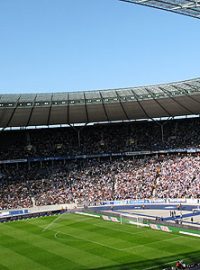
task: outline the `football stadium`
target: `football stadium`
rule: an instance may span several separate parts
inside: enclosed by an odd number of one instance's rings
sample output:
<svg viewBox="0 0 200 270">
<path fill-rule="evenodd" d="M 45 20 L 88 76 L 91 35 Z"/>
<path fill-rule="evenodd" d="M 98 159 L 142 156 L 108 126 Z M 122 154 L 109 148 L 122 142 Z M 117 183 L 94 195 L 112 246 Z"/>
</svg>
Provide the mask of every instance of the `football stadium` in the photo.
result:
<svg viewBox="0 0 200 270">
<path fill-rule="evenodd" d="M 200 78 L 182 81 L 144 86 L 89 91 L 24 94 L 0 94 L 0 266 L 0 270 L 97 269 L 170 270 L 174 269 L 200 270 Z M 134 9 L 134 4 L 163 10 L 191 17 L 195 20 L 200 19 L 200 1 L 194 0 L 118 0 Z"/>
</svg>

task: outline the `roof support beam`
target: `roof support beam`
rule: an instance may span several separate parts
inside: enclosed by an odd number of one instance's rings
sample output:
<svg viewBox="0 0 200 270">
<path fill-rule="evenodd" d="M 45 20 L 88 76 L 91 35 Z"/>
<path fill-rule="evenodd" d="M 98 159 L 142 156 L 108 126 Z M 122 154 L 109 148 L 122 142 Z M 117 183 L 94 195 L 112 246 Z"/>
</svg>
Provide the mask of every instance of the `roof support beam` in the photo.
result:
<svg viewBox="0 0 200 270">
<path fill-rule="evenodd" d="M 200 101 L 196 100 L 193 96 L 189 95 L 186 90 L 178 86 L 173 85 L 174 88 L 178 90 L 184 91 L 185 95 L 193 101 L 199 104 L 200 104 Z"/>
<path fill-rule="evenodd" d="M 200 1 L 198 0 L 184 0 L 186 1 L 182 4 L 181 5 L 181 1 L 163 0 L 151 1 L 153 0 L 120 0 L 118 1 L 129 3 L 140 5 L 142 5 L 146 7 L 149 7 L 158 9 L 166 11 L 175 13 L 200 19 L 200 11 L 199 9 L 200 5 Z"/>
<path fill-rule="evenodd" d="M 119 102 L 121 106 L 123 112 L 127 120 L 131 120 L 130 119 L 124 107 L 120 97 L 117 91 L 115 91 L 116 94 L 119 100 Z"/>
<path fill-rule="evenodd" d="M 51 114 L 52 106 L 53 93 L 51 96 L 50 105 L 48 116 L 47 122 L 47 126 L 49 126 Z"/>
<path fill-rule="evenodd" d="M 5 127 L 4 128 L 4 129 L 7 128 L 12 120 L 12 119 L 17 108 L 18 102 L 21 96 L 19 96 L 15 104 L 15 106 L 8 121 Z"/>
<path fill-rule="evenodd" d="M 200 5 L 199 6 L 200 1 L 194 0 L 196 1 L 192 1 L 189 3 L 181 4 L 171 9 L 171 10 L 186 9 L 190 8 L 199 7 Z"/>
<path fill-rule="evenodd" d="M 152 119 L 148 114 L 140 102 L 136 93 L 132 90 L 131 91 L 137 101 L 139 106 L 147 118 L 148 119 Z"/>
<path fill-rule="evenodd" d="M 167 94 L 170 99 L 171 99 L 176 103 L 190 114 L 196 114 L 189 109 L 174 98 L 172 97 L 170 92 L 162 87 L 160 85 L 159 89 L 160 89 L 165 93 Z"/>
<path fill-rule="evenodd" d="M 33 101 L 33 103 L 29 117 L 27 122 L 26 127 L 29 126 L 30 121 L 32 116 L 35 105 L 36 100 L 37 96 L 37 93 Z"/>
<path fill-rule="evenodd" d="M 165 112 L 169 117 L 173 117 L 172 116 L 168 111 L 166 108 L 163 108 L 165 107 L 161 104 L 160 103 L 156 98 L 155 100 L 153 93 L 147 88 L 145 88 L 147 92 L 151 95 L 154 100 Z"/>
<path fill-rule="evenodd" d="M 101 91 L 99 91 L 100 96 L 102 101 L 102 104 L 106 118 L 109 123 L 110 120 L 107 113 L 104 102 L 103 97 L 101 93 Z"/>
<path fill-rule="evenodd" d="M 197 94 L 200 90 L 200 88 L 197 87 L 191 84 L 187 83 L 185 83 L 186 85 L 193 89 L 197 91 Z M 195 100 L 196 102 L 200 102 L 198 101 L 193 97 L 191 95 L 191 99 L 192 97 L 194 101 Z M 199 81 L 199 83 L 200 83 L 200 82 Z"/>
<path fill-rule="evenodd" d="M 88 109 L 87 109 L 86 96 L 84 91 L 84 93 L 85 107 L 86 116 L 87 120 L 87 123 L 89 123 Z"/>
<path fill-rule="evenodd" d="M 70 115 L 70 109 L 69 105 L 70 107 L 69 98 L 69 92 L 68 94 L 68 99 L 67 112 L 67 124 L 70 124 L 69 113 Z"/>
</svg>

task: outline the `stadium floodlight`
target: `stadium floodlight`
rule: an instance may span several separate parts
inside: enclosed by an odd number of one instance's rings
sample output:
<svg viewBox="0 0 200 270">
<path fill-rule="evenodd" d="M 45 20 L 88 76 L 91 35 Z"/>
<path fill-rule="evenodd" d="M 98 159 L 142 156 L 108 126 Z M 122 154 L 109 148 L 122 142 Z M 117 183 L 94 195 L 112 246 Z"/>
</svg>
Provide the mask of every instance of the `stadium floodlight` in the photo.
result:
<svg viewBox="0 0 200 270">
<path fill-rule="evenodd" d="M 188 16 L 193 17 L 200 19 L 200 1 L 198 0 L 160 0 L 154 1 L 156 0 L 119 0 L 119 1 L 146 6 L 164 10 Z"/>
</svg>

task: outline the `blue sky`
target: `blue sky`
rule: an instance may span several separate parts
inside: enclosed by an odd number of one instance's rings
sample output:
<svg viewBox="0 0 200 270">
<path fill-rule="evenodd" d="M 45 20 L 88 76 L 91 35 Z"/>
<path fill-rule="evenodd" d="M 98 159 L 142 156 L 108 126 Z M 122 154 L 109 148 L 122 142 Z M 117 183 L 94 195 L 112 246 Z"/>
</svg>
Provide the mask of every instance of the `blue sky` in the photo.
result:
<svg viewBox="0 0 200 270">
<path fill-rule="evenodd" d="M 2 1 L 0 3 L 0 93 L 56 92 L 69 91 L 103 89 L 154 84 L 193 78 L 200 76 L 200 20 L 163 11 L 130 4 L 114 0 L 10 0 Z"/>
</svg>

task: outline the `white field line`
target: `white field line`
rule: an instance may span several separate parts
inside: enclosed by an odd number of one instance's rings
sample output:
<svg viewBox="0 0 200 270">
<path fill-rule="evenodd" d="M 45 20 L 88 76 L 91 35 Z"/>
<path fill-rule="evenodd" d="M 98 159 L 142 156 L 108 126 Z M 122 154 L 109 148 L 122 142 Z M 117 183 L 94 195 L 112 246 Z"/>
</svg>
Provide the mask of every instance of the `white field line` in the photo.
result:
<svg viewBox="0 0 200 270">
<path fill-rule="evenodd" d="M 82 212 L 74 212 L 77 214 L 87 216 L 98 218 L 100 218 L 100 216 L 88 213 Z"/>
<path fill-rule="evenodd" d="M 119 229 L 108 228 L 111 230 L 119 232 L 119 231 L 125 233 L 133 235 L 137 234 L 144 233 L 144 231 L 134 232 L 136 233 L 129 232 Z M 92 225 L 106 229 L 105 227 L 100 225 L 96 223 L 92 224 Z"/>
<path fill-rule="evenodd" d="M 147 246 L 147 247 L 152 244 L 160 242 L 169 241 L 173 239 L 181 238 L 184 236 L 175 236 L 177 237 L 167 239 L 159 240 L 149 243 L 145 244 L 138 245 L 131 247 L 124 248 L 124 250 L 132 249 L 136 248 L 137 249 L 139 247 Z"/>
<path fill-rule="evenodd" d="M 44 227 L 41 225 L 37 225 L 37 226 L 42 228 L 43 230 L 41 231 L 46 231 L 48 229 L 58 220 L 59 220 L 61 216 L 64 217 L 62 216 L 67 214 L 66 213 L 59 215 L 59 216 L 45 227 Z M 85 217 L 86 218 L 82 218 L 75 222 L 72 223 L 79 223 L 83 221 L 85 221 L 92 220 L 88 217 L 89 218 Z"/>
<path fill-rule="evenodd" d="M 120 251 L 125 251 L 130 249 L 137 248 L 141 246 L 146 246 L 144 245 L 138 245 L 136 246 L 119 249 L 119 248 L 112 247 L 108 245 L 102 244 L 98 242 L 87 239 L 82 238 L 74 236 L 73 234 L 65 233 L 66 232 L 57 231 L 50 229 L 53 231 L 55 231 L 54 237 L 55 239 L 59 239 L 58 235 L 59 233 L 62 234 L 70 236 L 77 239 L 90 242 L 101 246 Z M 45 231 L 53 225 L 62 215 L 62 214 L 59 216 L 44 228 L 43 227 L 43 231 Z M 115 229 L 115 231 L 120 231 L 134 235 L 135 234 L 139 234 L 144 232 L 135 232 L 137 233 L 126 232 L 122 230 Z M 160 240 L 154 242 L 157 242 L 168 241 L 171 239 L 166 239 L 164 240 Z M 157 267 L 150 267 L 143 270 L 150 270 L 155 268 Z M 78 222 L 82 222 L 84 220 L 88 220 L 91 218 L 84 218 L 86 219 L 82 219 Z M 102 226 L 100 226 L 96 224 L 92 224 L 98 227 L 105 228 Z M 166 265 L 176 262 L 177 261 L 173 261 L 173 262 L 166 263 Z M 180 238 L 183 236 L 178 236 L 175 238 Z M 41 227 L 40 225 L 39 227 Z"/>
<path fill-rule="evenodd" d="M 131 249 L 136 248 L 136 249 L 141 246 L 147 246 L 143 244 L 144 245 L 139 245 L 131 247 L 123 248 L 119 249 L 119 248 L 112 247 L 108 245 L 102 244 L 98 242 L 87 239 L 82 238 L 74 236 L 73 234 L 65 233 L 66 232 L 57 231 L 56 233 L 55 231 L 54 238 L 59 239 L 58 235 L 59 233 L 62 234 L 70 236 L 79 240 L 87 241 L 101 246 L 120 251 L 127 251 L 127 253 L 129 249 Z M 155 267 L 152 267 L 148 268 L 143 270 L 153 269 L 157 267 Z M 155 241 L 157 242 L 169 240 L 170 239 L 166 239 L 164 240 Z M 165 265 L 170 264 L 176 262 L 175 260 L 174 262 L 165 263 L 167 264 Z"/>
<path fill-rule="evenodd" d="M 180 235 L 181 234 L 197 237 L 200 237 L 200 234 L 196 234 L 183 231 L 179 231 Z"/>
<path fill-rule="evenodd" d="M 120 249 L 113 247 L 112 247 L 108 245 L 102 244 L 98 242 L 87 239 L 82 238 L 74 236 L 74 235 L 66 233 L 59 231 L 57 231 L 54 235 L 55 238 L 58 239 L 59 239 L 58 236 L 58 234 L 62 234 L 70 236 L 77 239 L 90 242 L 101 246 L 106 247 L 110 249 L 119 250 L 117 251 L 121 251 L 124 249 Z"/>
<path fill-rule="evenodd" d="M 135 225 L 143 227 L 149 227 L 149 225 L 147 224 L 141 223 L 130 221 L 129 220 L 129 224 Z"/>
<path fill-rule="evenodd" d="M 120 248 L 122 249 L 112 247 L 104 244 L 102 244 L 98 242 L 87 239 L 82 238 L 74 236 L 75 235 L 59 231 L 56 231 L 55 235 L 54 233 L 54 237 L 58 239 L 57 235 L 60 233 L 63 234 L 76 238 L 82 240 L 94 243 L 95 244 L 99 245 L 113 249 L 121 251 L 126 251 L 127 249 L 127 251 L 135 248 L 137 249 L 139 247 L 144 246 L 148 246 L 148 244 L 137 245 L 135 246 L 124 248 Z M 152 243 L 159 242 L 168 241 L 172 239 L 170 238 L 171 239 L 167 239 L 155 241 Z M 138 234 L 145 233 L 140 231 L 141 232 L 131 233 L 130 232 L 128 233 L 134 235 Z M 92 224 L 98 227 L 100 227 L 104 228 L 104 227 L 96 225 L 97 224 Z M 178 237 L 174 237 L 176 238 L 180 238 L 183 236 L 176 236 Z M 120 231 L 125 232 L 122 230 L 114 230 L 116 231 Z"/>
<path fill-rule="evenodd" d="M 61 214 L 57 217 L 45 227 L 43 228 L 43 232 L 50 228 L 54 223 L 62 217 L 63 217 L 63 214 Z"/>
</svg>

